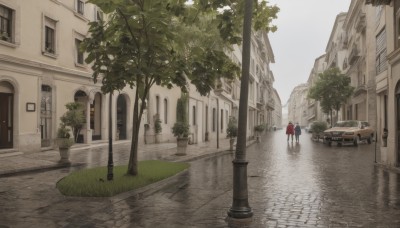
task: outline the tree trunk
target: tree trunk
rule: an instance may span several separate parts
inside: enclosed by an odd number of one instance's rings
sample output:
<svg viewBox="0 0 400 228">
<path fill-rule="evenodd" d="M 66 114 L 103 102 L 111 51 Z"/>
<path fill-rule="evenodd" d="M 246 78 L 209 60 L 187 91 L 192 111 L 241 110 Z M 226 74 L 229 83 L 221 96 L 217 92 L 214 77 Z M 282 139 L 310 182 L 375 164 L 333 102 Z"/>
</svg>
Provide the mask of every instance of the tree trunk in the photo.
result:
<svg viewBox="0 0 400 228">
<path fill-rule="evenodd" d="M 135 97 L 133 116 L 132 137 L 131 147 L 129 160 L 127 174 L 132 175 L 137 175 L 138 173 L 138 142 L 139 134 L 141 119 L 145 105 L 145 104 L 142 98 L 142 102 L 139 113 L 139 91 L 138 89 L 140 85 L 139 79 L 138 81 Z M 146 84 L 146 86 L 143 97 L 147 97 L 147 94 L 150 86 Z"/>
</svg>

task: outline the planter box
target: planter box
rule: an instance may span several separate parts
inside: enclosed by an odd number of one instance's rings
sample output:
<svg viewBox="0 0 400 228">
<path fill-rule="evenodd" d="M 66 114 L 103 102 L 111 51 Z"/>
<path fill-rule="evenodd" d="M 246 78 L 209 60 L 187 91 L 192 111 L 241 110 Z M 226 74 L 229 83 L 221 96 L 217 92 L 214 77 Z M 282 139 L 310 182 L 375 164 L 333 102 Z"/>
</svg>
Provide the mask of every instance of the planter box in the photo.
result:
<svg viewBox="0 0 400 228">
<path fill-rule="evenodd" d="M 188 138 L 177 138 L 177 151 L 176 155 L 177 155 L 181 156 L 186 155 L 186 150 L 188 143 Z"/>
</svg>

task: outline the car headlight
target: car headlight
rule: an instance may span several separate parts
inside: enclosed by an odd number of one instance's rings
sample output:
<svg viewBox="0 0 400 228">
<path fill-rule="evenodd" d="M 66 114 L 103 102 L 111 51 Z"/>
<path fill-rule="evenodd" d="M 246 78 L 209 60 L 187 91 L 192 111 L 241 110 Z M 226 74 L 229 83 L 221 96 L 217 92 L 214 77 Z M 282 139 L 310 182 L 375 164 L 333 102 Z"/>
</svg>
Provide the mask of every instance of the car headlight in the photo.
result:
<svg viewBox="0 0 400 228">
<path fill-rule="evenodd" d="M 345 132 L 344 135 L 354 135 L 354 132 Z"/>
</svg>

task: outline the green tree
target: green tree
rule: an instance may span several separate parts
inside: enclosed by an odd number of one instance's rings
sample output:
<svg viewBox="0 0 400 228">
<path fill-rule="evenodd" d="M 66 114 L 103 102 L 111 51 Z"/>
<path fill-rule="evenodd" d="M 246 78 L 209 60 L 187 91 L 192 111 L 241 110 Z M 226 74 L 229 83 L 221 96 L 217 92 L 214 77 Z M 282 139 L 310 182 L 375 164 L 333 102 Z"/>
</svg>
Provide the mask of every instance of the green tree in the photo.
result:
<svg viewBox="0 0 400 228">
<path fill-rule="evenodd" d="M 345 104 L 352 94 L 355 88 L 350 85 L 351 81 L 350 77 L 342 74 L 338 68 L 330 68 L 319 74 L 319 77 L 314 86 L 309 89 L 308 97 L 312 99 L 319 101 L 323 112 L 330 115 L 331 125 L 332 127 L 332 111 L 335 110 L 338 112 L 342 104 Z"/>
<path fill-rule="evenodd" d="M 200 95 L 207 95 L 213 88 L 216 80 L 221 77 L 232 78 L 239 74 L 239 68 L 226 56 L 225 52 L 231 45 L 240 43 L 244 8 L 244 1 L 238 0 L 219 0 L 215 1 L 199 0 L 193 0 L 190 5 L 187 0 L 87 0 L 99 7 L 107 16 L 107 21 L 100 20 L 89 24 L 91 37 L 84 40 L 81 48 L 89 54 L 85 61 L 92 64 L 93 76 L 94 81 L 101 80 L 103 93 L 111 93 L 115 90 L 121 90 L 126 86 L 135 87 L 136 91 L 133 108 L 133 128 L 131 150 L 128 166 L 128 174 L 137 175 L 137 159 L 138 135 L 141 117 L 146 103 L 142 101 L 139 108 L 139 100 L 144 101 L 149 93 L 151 87 L 155 84 L 169 88 L 175 86 L 180 87 L 183 92 L 187 92 L 188 81 L 195 85 Z M 275 18 L 279 9 L 275 6 L 268 6 L 266 1 L 260 1 L 254 0 L 254 13 L 253 26 L 255 30 L 275 31 L 276 27 L 271 24 L 271 20 Z"/>
</svg>

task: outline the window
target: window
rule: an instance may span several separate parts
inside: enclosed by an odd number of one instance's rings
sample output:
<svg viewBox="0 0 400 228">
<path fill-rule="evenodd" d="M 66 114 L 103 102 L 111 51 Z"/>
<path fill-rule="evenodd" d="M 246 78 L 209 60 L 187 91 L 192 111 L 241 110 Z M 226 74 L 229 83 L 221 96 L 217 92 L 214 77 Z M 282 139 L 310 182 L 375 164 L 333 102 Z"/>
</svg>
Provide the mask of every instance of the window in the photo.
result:
<svg viewBox="0 0 400 228">
<path fill-rule="evenodd" d="M 166 98 L 164 100 L 164 123 L 167 124 L 168 122 L 168 102 Z"/>
<path fill-rule="evenodd" d="M 160 101 L 160 100 L 159 96 L 156 96 L 156 114 L 159 115 L 160 111 L 159 107 Z"/>
<path fill-rule="evenodd" d="M 1 40 L 9 42 L 12 42 L 13 30 L 12 25 L 13 27 L 13 15 L 14 11 L 13 10 L 2 5 L 0 5 L 0 36 Z"/>
<path fill-rule="evenodd" d="M 384 28 L 377 36 L 376 39 L 376 73 L 377 75 L 386 70 L 387 68 L 387 63 L 386 54 L 387 56 L 386 47 L 386 32 Z"/>
<path fill-rule="evenodd" d="M 196 108 L 194 105 L 193 108 L 192 113 L 193 111 L 192 115 L 193 119 L 192 121 L 194 127 L 196 124 Z"/>
<path fill-rule="evenodd" d="M 44 17 L 44 52 L 47 53 L 55 54 L 56 52 L 56 21 L 51 19 L 47 17 Z"/>
<path fill-rule="evenodd" d="M 400 48 L 400 1 L 393 1 L 394 3 L 394 14 L 395 22 L 394 20 L 395 26 L 395 46 L 396 48 Z"/>
<path fill-rule="evenodd" d="M 83 66 L 84 62 L 84 58 L 83 53 L 80 49 L 80 44 L 81 46 L 82 41 L 78 39 L 75 39 L 76 53 L 76 60 L 77 64 L 82 64 Z"/>
<path fill-rule="evenodd" d="M 103 18 L 103 13 L 99 8 L 95 8 L 95 12 L 94 19 L 95 21 L 99 21 L 103 20 L 104 16 Z"/>
<path fill-rule="evenodd" d="M 214 133 L 216 130 L 216 110 L 217 109 L 213 108 L 212 121 L 212 129 Z"/>
<path fill-rule="evenodd" d="M 84 7 L 85 3 L 81 0 L 77 0 L 76 5 L 77 3 L 76 8 L 77 6 L 77 12 L 82 15 L 84 14 Z"/>
<path fill-rule="evenodd" d="M 221 123 L 221 132 L 224 128 L 224 123 L 223 125 L 224 121 L 224 117 L 223 119 L 224 112 L 221 108 L 221 115 L 220 119 Z"/>
</svg>

